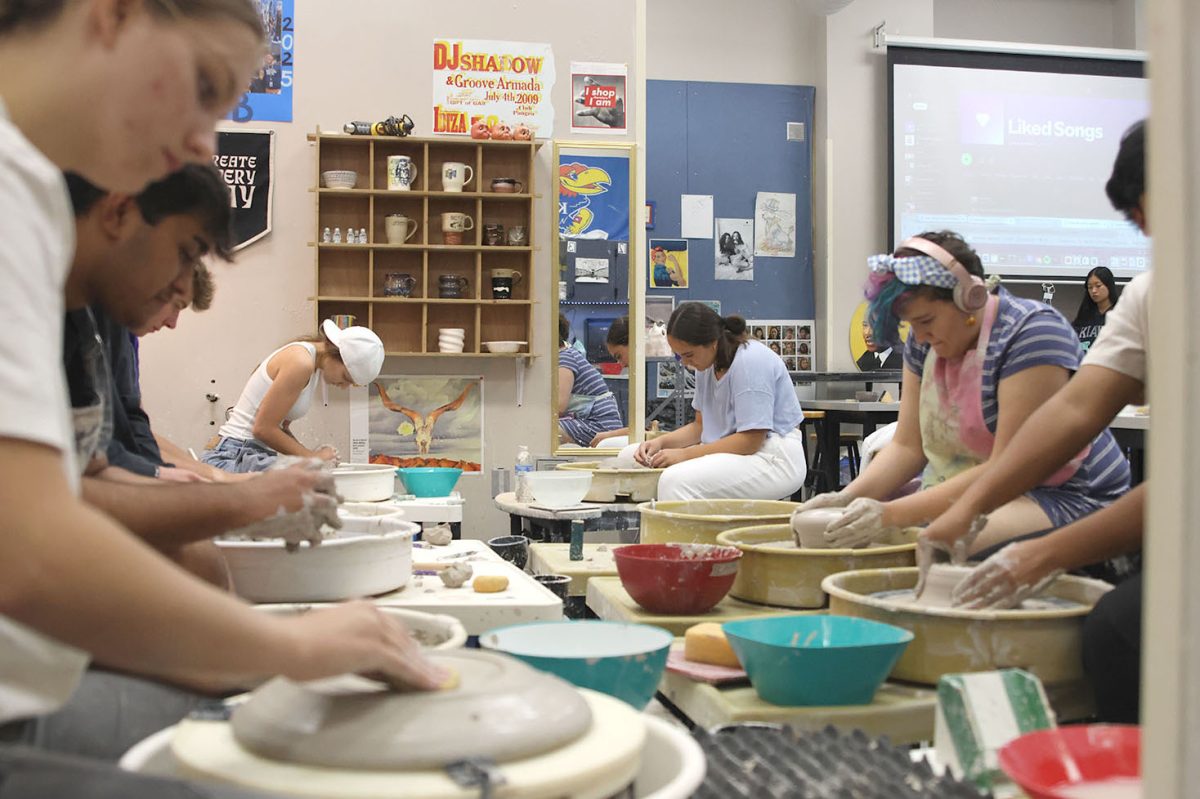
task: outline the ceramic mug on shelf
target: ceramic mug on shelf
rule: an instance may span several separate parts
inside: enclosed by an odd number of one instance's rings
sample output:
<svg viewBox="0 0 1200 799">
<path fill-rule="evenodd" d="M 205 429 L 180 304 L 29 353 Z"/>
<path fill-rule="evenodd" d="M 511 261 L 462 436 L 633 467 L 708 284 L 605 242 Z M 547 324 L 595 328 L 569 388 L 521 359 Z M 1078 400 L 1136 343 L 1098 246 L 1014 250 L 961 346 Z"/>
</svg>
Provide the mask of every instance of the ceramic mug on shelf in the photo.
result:
<svg viewBox="0 0 1200 799">
<path fill-rule="evenodd" d="M 461 298 L 463 293 L 467 291 L 469 284 L 468 279 L 462 276 L 453 274 L 443 274 L 438 278 L 439 297 L 448 299 Z"/>
<path fill-rule="evenodd" d="M 387 160 L 387 189 L 393 191 L 410 191 L 417 177 L 417 168 L 411 157 L 404 155 L 388 155 Z"/>
<path fill-rule="evenodd" d="M 491 273 L 492 296 L 494 299 L 505 300 L 512 298 L 513 287 L 520 282 L 523 276 L 521 272 L 513 269 L 494 269 Z"/>
<path fill-rule="evenodd" d="M 504 244 L 505 238 L 504 225 L 496 223 L 494 224 L 483 224 L 483 244 L 490 246 L 500 246 Z"/>
<path fill-rule="evenodd" d="M 474 229 L 474 221 L 469 215 L 459 212 L 447 212 L 442 214 L 442 221 L 443 239 L 446 244 L 462 244 L 464 239 L 464 233 Z"/>
<path fill-rule="evenodd" d="M 411 274 L 394 272 L 389 272 L 384 274 L 384 288 L 383 292 L 385 296 L 392 296 L 409 297 L 417 281 Z"/>
<path fill-rule="evenodd" d="M 507 232 L 507 244 L 510 246 L 528 246 L 528 235 L 526 226 L 514 225 L 509 228 Z"/>
<path fill-rule="evenodd" d="M 410 240 L 417 230 L 417 221 L 402 214 L 389 214 L 385 219 L 387 241 L 391 244 L 402 244 Z"/>
<path fill-rule="evenodd" d="M 520 193 L 524 191 L 524 183 L 514 177 L 497 177 L 491 180 L 491 191 L 497 193 Z"/>
<path fill-rule="evenodd" d="M 461 162 L 444 162 L 442 172 L 443 191 L 450 192 L 462 192 L 465 185 L 470 183 L 473 178 L 473 168 Z"/>
<path fill-rule="evenodd" d="M 341 330 L 355 325 L 356 316 L 351 314 L 336 314 L 329 317 Z"/>
</svg>

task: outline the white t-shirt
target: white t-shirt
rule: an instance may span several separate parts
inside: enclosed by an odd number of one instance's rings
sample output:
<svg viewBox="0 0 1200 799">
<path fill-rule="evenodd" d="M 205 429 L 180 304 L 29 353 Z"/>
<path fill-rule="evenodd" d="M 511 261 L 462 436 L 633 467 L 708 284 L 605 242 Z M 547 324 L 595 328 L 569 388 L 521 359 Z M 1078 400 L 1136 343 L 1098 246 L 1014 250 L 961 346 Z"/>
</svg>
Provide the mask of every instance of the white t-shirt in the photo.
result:
<svg viewBox="0 0 1200 799">
<path fill-rule="evenodd" d="M 74 491 L 78 491 L 79 481 L 74 455 L 74 435 L 62 358 L 64 305 L 63 290 L 74 250 L 74 218 L 62 173 L 32 145 L 9 120 L 5 106 L 0 99 L 0 243 L 0 314 L 10 334 L 0 337 L 0 436 L 42 443 L 62 452 L 63 468 Z M 0 722 L 52 712 L 70 696 L 87 665 L 87 654 L 56 642 L 0 614 Z M 53 531 L 45 533 L 69 535 L 79 531 Z"/>
<path fill-rule="evenodd" d="M 1140 381 L 1144 386 L 1148 384 L 1149 320 L 1149 297 L 1151 282 L 1151 273 L 1144 273 L 1135 277 L 1123 290 L 1116 305 L 1107 313 L 1104 326 L 1086 354 L 1082 364 L 1105 367 Z"/>
</svg>

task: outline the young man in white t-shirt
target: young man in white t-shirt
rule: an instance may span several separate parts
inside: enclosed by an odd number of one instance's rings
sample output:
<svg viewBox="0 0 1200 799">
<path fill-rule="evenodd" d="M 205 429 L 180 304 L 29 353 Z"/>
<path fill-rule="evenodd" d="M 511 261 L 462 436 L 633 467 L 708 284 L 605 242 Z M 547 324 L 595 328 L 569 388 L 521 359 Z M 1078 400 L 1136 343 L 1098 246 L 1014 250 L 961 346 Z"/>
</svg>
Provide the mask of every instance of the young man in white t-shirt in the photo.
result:
<svg viewBox="0 0 1200 799">
<path fill-rule="evenodd" d="M 976 519 L 1042 482 L 1085 447 L 1126 405 L 1143 403 L 1148 379 L 1150 272 L 1133 278 L 1073 378 L 1023 424 L 1004 452 L 947 512 L 922 532 L 922 569 L 931 562 L 929 541 L 946 548 L 968 535 Z M 1008 545 L 978 566 L 955 592 L 957 602 L 974 607 L 1011 607 L 1056 574 L 1141 550 L 1146 486 L 1144 482 L 1105 508 L 1049 534 Z M 1102 598 L 1088 618 L 1084 634 L 1084 664 L 1095 693 L 1099 715 L 1104 721 L 1137 723 L 1140 674 L 1141 573 L 1137 573 Z M 1106 190 L 1115 207 L 1148 235 L 1149 227 L 1145 209 L 1145 122 L 1139 122 L 1124 135 Z"/>
<path fill-rule="evenodd" d="M 74 0 L 69 3 L 0 4 L 0 261 L 0 315 L 7 327 L 0 339 L 0 505 L 6 515 L 0 537 L 0 784 L 4 797 L 57 796 L 158 797 L 181 795 L 181 790 L 113 790 L 150 783 L 81 760 L 47 757 L 10 745 L 30 720 L 56 710 L 74 690 L 91 654 L 129 673 L 232 689 L 276 673 L 302 679 L 371 670 L 425 688 L 436 687 L 447 675 L 422 657 L 408 632 L 365 602 L 286 619 L 268 616 L 187 575 L 80 499 L 69 406 L 61 362 L 63 290 L 73 246 L 73 220 L 60 168 L 78 168 L 125 190 L 165 176 L 183 160 L 200 164 L 211 158 L 213 124 L 236 98 L 216 86 L 209 95 L 209 72 L 219 68 L 231 76 L 245 74 L 258 42 L 252 16 L 200 15 L 193 4 L 127 4 Z M 65 82 L 58 71 L 38 68 L 48 53 L 70 53 L 83 64 L 78 81 Z M 152 84 L 162 96 L 134 102 L 110 88 L 139 82 L 132 95 Z M 58 124 L 72 107 L 80 112 L 72 127 Z M 125 127 L 138 113 L 147 126 Z M 162 67 L 146 78 L 148 59 Z M 187 151 L 169 151 L 186 140 Z M 195 72 L 203 59 L 203 82 Z"/>
</svg>

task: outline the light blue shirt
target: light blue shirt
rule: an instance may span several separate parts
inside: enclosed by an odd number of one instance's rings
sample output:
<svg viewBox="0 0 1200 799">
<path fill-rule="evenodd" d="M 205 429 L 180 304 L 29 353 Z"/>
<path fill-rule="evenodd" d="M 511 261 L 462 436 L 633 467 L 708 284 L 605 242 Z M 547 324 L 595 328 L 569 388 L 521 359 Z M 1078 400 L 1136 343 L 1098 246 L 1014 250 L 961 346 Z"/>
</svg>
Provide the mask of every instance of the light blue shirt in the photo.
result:
<svg viewBox="0 0 1200 799">
<path fill-rule="evenodd" d="M 803 419 L 803 414 L 790 377 L 781 358 L 757 340 L 751 340 L 739 348 L 729 369 L 719 381 L 714 376 L 714 366 L 697 373 L 693 407 L 702 415 L 703 429 L 701 443 L 711 443 L 734 433 L 753 430 L 766 430 L 782 436 L 796 429 Z"/>
</svg>

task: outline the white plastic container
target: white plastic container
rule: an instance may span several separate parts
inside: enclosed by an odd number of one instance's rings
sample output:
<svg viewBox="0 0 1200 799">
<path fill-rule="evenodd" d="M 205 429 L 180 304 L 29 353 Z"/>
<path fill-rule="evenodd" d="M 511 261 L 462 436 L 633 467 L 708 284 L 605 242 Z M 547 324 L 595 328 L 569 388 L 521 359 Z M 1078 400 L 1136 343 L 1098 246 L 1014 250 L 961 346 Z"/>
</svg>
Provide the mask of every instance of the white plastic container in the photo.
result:
<svg viewBox="0 0 1200 799">
<path fill-rule="evenodd" d="M 292 552 L 287 551 L 281 538 L 251 541 L 215 539 L 229 566 L 236 595 L 254 603 L 281 603 L 335 601 L 387 593 L 407 584 L 412 572 L 412 537 L 421 529 L 414 523 L 396 520 L 390 522 L 391 531 L 379 534 L 338 533 L 314 547 L 307 544 Z"/>
<path fill-rule="evenodd" d="M 525 474 L 525 480 L 536 504 L 551 507 L 568 507 L 580 504 L 590 488 L 592 476 L 589 472 L 543 471 L 532 471 Z"/>
<path fill-rule="evenodd" d="M 333 475 L 337 491 L 346 502 L 376 502 L 390 499 L 395 492 L 395 467 L 385 464 L 342 464 L 333 469 Z"/>
</svg>

